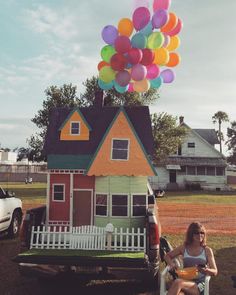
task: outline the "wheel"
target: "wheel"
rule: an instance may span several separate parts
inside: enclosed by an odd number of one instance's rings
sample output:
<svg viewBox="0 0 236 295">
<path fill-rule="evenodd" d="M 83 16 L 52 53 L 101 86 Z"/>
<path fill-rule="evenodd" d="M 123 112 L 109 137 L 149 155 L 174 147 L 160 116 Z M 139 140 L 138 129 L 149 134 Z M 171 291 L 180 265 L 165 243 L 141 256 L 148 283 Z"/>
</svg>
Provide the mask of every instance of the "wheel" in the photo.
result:
<svg viewBox="0 0 236 295">
<path fill-rule="evenodd" d="M 16 238 L 19 234 L 20 229 L 21 219 L 20 213 L 15 211 L 14 213 L 13 211 L 13 214 L 10 226 L 8 230 L 8 236 L 11 238 Z"/>
</svg>

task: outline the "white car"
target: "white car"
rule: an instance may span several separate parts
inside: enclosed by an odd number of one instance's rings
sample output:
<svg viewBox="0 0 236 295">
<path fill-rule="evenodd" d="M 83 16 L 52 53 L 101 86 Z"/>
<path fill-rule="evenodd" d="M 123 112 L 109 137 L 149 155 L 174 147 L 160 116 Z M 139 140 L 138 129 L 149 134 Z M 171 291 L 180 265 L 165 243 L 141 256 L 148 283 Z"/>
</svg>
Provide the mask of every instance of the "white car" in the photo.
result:
<svg viewBox="0 0 236 295">
<path fill-rule="evenodd" d="M 18 198 L 15 197 L 14 193 L 9 193 L 8 191 L 4 191 L 4 189 L 0 187 L 0 233 L 5 231 L 7 232 L 9 237 L 14 238 L 18 236 L 22 219 L 22 201 Z"/>
</svg>

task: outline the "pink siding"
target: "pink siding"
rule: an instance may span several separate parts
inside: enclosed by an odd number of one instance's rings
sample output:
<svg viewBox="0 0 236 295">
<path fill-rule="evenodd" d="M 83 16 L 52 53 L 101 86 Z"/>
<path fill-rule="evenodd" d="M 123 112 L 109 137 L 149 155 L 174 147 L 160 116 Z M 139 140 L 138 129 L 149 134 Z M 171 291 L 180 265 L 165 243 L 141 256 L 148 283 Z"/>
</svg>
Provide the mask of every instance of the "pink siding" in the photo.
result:
<svg viewBox="0 0 236 295">
<path fill-rule="evenodd" d="M 68 174 L 51 174 L 50 177 L 50 188 L 49 217 L 49 221 L 69 221 L 70 219 L 70 207 L 69 209 L 70 203 L 70 175 Z M 53 184 L 64 184 L 65 186 L 65 201 L 63 202 L 59 202 L 53 201 Z"/>
</svg>

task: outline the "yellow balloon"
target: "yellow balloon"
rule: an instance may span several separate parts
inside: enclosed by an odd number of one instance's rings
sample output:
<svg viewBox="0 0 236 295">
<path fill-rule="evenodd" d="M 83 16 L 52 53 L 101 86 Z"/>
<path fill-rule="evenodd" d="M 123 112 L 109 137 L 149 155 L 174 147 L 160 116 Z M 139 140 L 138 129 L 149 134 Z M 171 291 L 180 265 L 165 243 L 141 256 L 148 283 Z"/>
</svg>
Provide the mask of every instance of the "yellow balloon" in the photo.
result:
<svg viewBox="0 0 236 295">
<path fill-rule="evenodd" d="M 154 63 L 158 65 L 162 66 L 168 63 L 169 59 L 169 51 L 165 48 L 159 48 L 154 51 L 155 55 L 153 64 Z"/>
<path fill-rule="evenodd" d="M 170 41 L 167 47 L 166 48 L 167 50 L 172 51 L 176 50 L 180 45 L 180 38 L 176 35 L 171 37 L 170 36 Z"/>
<path fill-rule="evenodd" d="M 133 26 L 133 22 L 128 18 L 124 18 L 120 20 L 118 24 L 118 33 L 119 31 L 120 35 L 123 35 L 129 37 L 132 33 L 134 28 Z"/>
<path fill-rule="evenodd" d="M 116 72 L 109 66 L 105 66 L 101 68 L 99 72 L 99 77 L 102 81 L 106 83 L 110 83 L 111 81 L 115 79 Z"/>
<path fill-rule="evenodd" d="M 149 80 L 145 79 L 140 81 L 135 81 L 133 84 L 134 91 L 139 92 L 144 92 L 148 91 L 150 87 L 150 83 Z"/>
</svg>

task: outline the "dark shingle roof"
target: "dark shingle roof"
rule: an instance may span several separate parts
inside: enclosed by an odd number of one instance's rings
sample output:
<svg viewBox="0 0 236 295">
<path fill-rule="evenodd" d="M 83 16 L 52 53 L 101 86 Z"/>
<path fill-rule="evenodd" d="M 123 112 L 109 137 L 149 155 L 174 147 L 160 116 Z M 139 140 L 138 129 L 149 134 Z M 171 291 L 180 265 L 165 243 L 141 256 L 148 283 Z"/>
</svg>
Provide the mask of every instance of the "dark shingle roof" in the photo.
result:
<svg viewBox="0 0 236 295">
<path fill-rule="evenodd" d="M 192 129 L 196 132 L 204 139 L 209 143 L 212 145 L 217 144 L 219 144 L 219 141 L 215 130 L 213 129 Z"/>
<path fill-rule="evenodd" d="M 167 165 L 171 165 L 190 166 L 209 166 L 226 167 L 226 160 L 222 159 L 224 158 L 198 157 L 191 157 L 175 156 L 171 156 L 166 159 L 166 160 L 162 162 L 162 164 Z"/>
<path fill-rule="evenodd" d="M 80 108 L 80 110 L 87 122 L 91 128 L 89 141 L 60 141 L 60 133 L 59 129 L 72 110 L 68 108 L 55 108 L 51 111 L 48 130 L 47 131 L 45 142 L 44 149 L 46 155 L 52 154 L 77 155 L 75 154 L 86 155 L 91 155 L 95 153 L 97 148 L 103 137 L 120 108 L 121 107 L 104 107 L 100 108 L 91 107 L 87 108 Z M 135 107 L 123 107 L 126 113 L 142 143 L 148 155 L 153 155 L 153 141 L 149 108 L 146 106 L 139 106 Z"/>
</svg>

